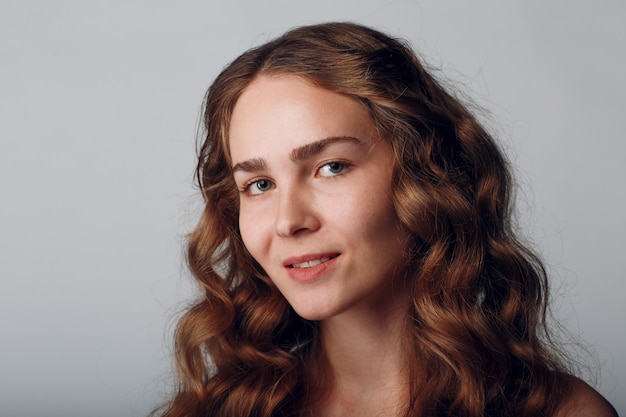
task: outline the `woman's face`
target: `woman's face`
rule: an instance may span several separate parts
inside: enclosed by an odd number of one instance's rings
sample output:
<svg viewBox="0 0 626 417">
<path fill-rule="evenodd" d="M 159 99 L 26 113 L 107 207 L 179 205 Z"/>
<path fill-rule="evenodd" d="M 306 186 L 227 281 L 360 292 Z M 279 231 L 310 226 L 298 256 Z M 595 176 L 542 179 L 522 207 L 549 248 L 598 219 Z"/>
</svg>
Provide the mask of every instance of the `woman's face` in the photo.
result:
<svg viewBox="0 0 626 417">
<path fill-rule="evenodd" d="M 344 313 L 384 308 L 397 301 L 404 272 L 407 232 L 399 224 L 391 198 L 392 155 L 389 145 L 381 139 L 367 110 L 358 102 L 348 97 L 314 86 L 294 75 L 260 76 L 247 87 L 234 108 L 229 134 L 234 177 L 240 192 L 239 227 L 245 246 L 299 315 L 310 320 L 324 320 Z"/>
</svg>

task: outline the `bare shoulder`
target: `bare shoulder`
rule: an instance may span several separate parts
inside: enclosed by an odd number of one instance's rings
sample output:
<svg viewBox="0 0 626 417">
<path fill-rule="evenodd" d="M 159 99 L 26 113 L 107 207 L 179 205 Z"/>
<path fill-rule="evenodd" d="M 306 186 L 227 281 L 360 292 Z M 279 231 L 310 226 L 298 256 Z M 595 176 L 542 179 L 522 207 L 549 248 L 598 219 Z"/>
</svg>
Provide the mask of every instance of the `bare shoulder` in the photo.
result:
<svg viewBox="0 0 626 417">
<path fill-rule="evenodd" d="M 616 411 L 608 401 L 604 397 L 591 387 L 579 379 L 574 379 L 571 391 L 557 411 L 554 417 L 618 417 Z"/>
</svg>

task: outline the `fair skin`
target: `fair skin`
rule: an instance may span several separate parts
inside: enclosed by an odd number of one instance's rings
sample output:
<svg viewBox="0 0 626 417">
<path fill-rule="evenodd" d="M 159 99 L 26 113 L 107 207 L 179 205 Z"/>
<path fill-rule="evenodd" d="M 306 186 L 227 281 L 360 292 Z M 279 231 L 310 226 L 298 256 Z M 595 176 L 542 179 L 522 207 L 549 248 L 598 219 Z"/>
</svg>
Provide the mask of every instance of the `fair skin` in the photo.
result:
<svg viewBox="0 0 626 417">
<path fill-rule="evenodd" d="M 294 76 L 258 77 L 244 92 L 234 108 L 229 135 L 234 177 L 240 192 L 240 231 L 245 244 L 298 314 L 307 319 L 319 321 L 332 380 L 326 387 L 326 400 L 318 412 L 324 416 L 395 414 L 400 403 L 406 377 L 402 363 L 401 338 L 408 298 L 402 289 L 404 273 L 398 265 L 405 265 L 405 250 L 408 234 L 399 224 L 391 198 L 392 154 L 388 144 L 380 138 L 366 109 L 353 99 L 311 85 Z"/>
<path fill-rule="evenodd" d="M 406 313 L 410 301 L 404 288 L 405 273 L 399 265 L 406 265 L 405 250 L 409 235 L 398 222 L 391 198 L 392 154 L 388 144 L 380 136 L 367 110 L 354 99 L 315 86 L 293 75 L 259 76 L 244 91 L 234 108 L 229 133 L 230 154 L 235 182 L 240 191 L 239 227 L 244 244 L 294 309 L 303 318 L 320 322 L 321 339 L 329 367 L 323 400 L 313 412 L 317 417 L 402 415 L 408 391 L 403 338 Z M 615 416 L 604 399 L 584 383 L 578 383 L 556 417 Z"/>
</svg>

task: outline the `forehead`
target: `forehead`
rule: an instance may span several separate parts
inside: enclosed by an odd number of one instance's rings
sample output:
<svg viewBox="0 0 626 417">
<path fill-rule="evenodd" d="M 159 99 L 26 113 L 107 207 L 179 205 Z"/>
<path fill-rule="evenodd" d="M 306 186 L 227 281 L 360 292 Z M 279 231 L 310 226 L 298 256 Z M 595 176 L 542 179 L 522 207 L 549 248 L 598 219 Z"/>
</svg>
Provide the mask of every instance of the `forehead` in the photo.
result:
<svg viewBox="0 0 626 417">
<path fill-rule="evenodd" d="M 232 116 L 229 131 L 229 147 L 233 165 L 249 158 L 267 158 L 281 152 L 286 153 L 293 149 L 327 137 L 346 136 L 354 137 L 366 142 L 378 137 L 374 124 L 366 107 L 351 97 L 322 88 L 294 75 L 259 76 L 245 89 L 236 104 Z"/>
</svg>

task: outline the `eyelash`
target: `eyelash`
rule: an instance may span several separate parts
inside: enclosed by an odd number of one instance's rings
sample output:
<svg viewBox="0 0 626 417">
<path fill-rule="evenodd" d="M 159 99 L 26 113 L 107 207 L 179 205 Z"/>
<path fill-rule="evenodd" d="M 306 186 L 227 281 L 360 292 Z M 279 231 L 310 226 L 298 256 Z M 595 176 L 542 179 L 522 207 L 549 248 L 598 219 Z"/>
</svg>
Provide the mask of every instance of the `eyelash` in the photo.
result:
<svg viewBox="0 0 626 417">
<path fill-rule="evenodd" d="M 338 176 L 343 175 L 346 170 L 350 168 L 352 164 L 348 162 L 339 160 L 332 160 L 334 161 L 325 162 L 318 166 L 315 171 L 317 177 L 318 175 L 324 178 L 332 178 Z M 254 179 L 250 180 L 243 184 L 239 191 L 241 195 L 242 194 L 250 193 L 251 187 L 258 183 L 263 182 L 267 182 L 273 188 L 273 184 L 270 180 L 261 178 L 262 179 Z M 341 165 L 341 171 L 337 173 L 333 173 L 332 175 L 319 175 L 320 171 L 325 167 L 328 167 L 334 164 Z M 269 189 L 256 194 L 250 194 L 254 196 L 262 194 L 270 190 Z"/>
<path fill-rule="evenodd" d="M 345 170 L 350 168 L 351 166 L 352 165 L 348 162 L 339 160 L 335 160 L 331 161 L 322 163 L 324 164 L 319 165 L 317 169 L 316 170 L 316 174 L 319 174 L 321 170 L 325 167 L 329 167 L 331 165 L 336 164 L 341 165 L 342 168 L 340 172 L 333 175 L 328 176 L 324 176 L 328 178 L 338 176 L 343 174 Z"/>
<path fill-rule="evenodd" d="M 271 183 L 272 182 L 266 179 L 253 179 L 243 184 L 243 186 L 239 189 L 240 194 L 250 194 L 250 190 L 251 187 L 255 184 L 263 181 L 268 182 L 270 185 Z M 258 195 L 263 193 L 258 193 L 260 194 L 251 194 L 252 195 Z"/>
</svg>

